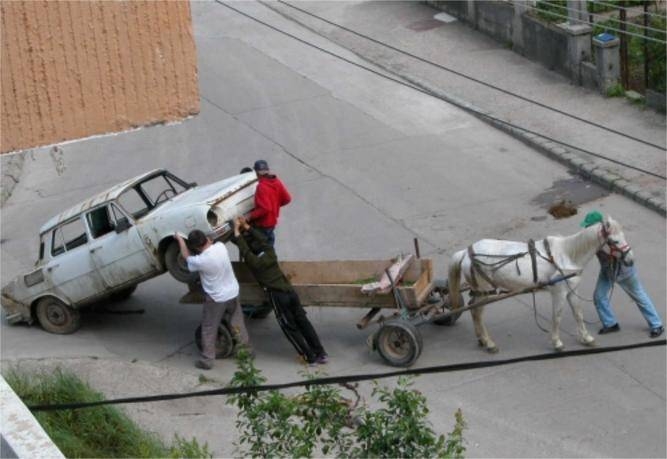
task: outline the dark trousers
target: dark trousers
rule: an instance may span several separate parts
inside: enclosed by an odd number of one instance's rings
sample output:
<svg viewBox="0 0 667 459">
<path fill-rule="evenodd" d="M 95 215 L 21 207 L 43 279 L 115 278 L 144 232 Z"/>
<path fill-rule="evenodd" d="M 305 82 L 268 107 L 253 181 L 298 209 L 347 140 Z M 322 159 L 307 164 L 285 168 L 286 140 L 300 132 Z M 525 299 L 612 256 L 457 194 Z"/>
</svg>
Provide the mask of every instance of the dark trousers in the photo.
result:
<svg viewBox="0 0 667 459">
<path fill-rule="evenodd" d="M 267 242 L 272 246 L 270 247 L 274 247 L 275 242 L 275 238 L 274 227 L 270 228 L 260 227 L 256 227 L 256 229 L 260 231 L 266 236 L 267 240 Z"/>
<path fill-rule="evenodd" d="M 295 348 L 299 354 L 303 356 L 309 363 L 314 362 L 317 357 L 326 353 L 319 339 L 317 333 L 308 319 L 297 294 L 294 291 L 290 292 L 270 291 L 269 296 L 271 303 L 274 308 L 278 322 L 285 335 Z"/>
</svg>

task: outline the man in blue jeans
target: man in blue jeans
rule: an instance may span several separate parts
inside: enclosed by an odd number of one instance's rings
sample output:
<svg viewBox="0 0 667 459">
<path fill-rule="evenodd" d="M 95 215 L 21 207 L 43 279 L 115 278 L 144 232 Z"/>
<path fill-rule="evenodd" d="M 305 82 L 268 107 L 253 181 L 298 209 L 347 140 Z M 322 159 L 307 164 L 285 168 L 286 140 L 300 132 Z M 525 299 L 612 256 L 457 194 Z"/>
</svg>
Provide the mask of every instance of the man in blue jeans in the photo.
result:
<svg viewBox="0 0 667 459">
<path fill-rule="evenodd" d="M 598 333 L 603 334 L 619 331 L 620 327 L 611 308 L 609 295 L 614 282 L 621 286 L 636 304 L 650 327 L 650 338 L 660 337 L 664 331 L 663 323 L 652 302 L 639 280 L 635 266 L 631 263 L 626 264 L 624 260 L 613 256 L 601 249 L 596 254 L 601 266 L 600 271 L 594 293 L 594 301 L 596 309 L 603 326 Z M 587 214 L 580 226 L 587 227 L 603 221 L 603 215 L 597 211 L 592 211 Z"/>
</svg>

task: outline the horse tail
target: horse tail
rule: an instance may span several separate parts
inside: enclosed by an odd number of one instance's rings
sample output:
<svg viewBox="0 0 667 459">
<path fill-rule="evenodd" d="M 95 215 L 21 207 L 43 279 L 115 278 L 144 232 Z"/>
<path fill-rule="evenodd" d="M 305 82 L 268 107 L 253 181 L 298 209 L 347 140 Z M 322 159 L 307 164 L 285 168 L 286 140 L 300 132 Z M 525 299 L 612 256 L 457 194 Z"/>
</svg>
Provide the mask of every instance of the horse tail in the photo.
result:
<svg viewBox="0 0 667 459">
<path fill-rule="evenodd" d="M 458 309 L 463 306 L 459 302 L 460 295 L 461 264 L 466 253 L 465 249 L 461 251 L 457 252 L 452 256 L 449 267 L 448 284 L 448 295 L 452 309 Z"/>
</svg>

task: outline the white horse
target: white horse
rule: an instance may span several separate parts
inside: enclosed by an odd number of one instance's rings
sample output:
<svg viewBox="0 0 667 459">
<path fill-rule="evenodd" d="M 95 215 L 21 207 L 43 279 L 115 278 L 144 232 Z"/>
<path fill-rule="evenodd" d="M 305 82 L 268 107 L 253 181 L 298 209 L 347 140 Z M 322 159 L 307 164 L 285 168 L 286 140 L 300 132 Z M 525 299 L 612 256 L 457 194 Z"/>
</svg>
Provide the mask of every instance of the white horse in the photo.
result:
<svg viewBox="0 0 667 459">
<path fill-rule="evenodd" d="M 475 242 L 467 249 L 456 252 L 452 257 L 449 269 L 449 296 L 453 309 L 460 308 L 460 280 L 462 272 L 471 289 L 471 306 L 476 299 L 497 291 L 517 291 L 541 284 L 550 291 L 552 298 L 552 318 L 551 339 L 554 347 L 558 352 L 564 348 L 559 336 L 559 327 L 563 305 L 567 301 L 570 305 L 577 324 L 579 339 L 582 344 L 592 346 L 596 343 L 585 326 L 580 304 L 577 300 L 576 290 L 584 267 L 597 251 L 603 248 L 628 263 L 632 263 L 633 255 L 619 224 L 608 216 L 604 221 L 593 225 L 569 236 L 550 236 L 534 243 L 533 256 L 528 243 L 486 239 Z M 499 351 L 482 321 L 483 306 L 471 308 L 475 332 L 480 346 L 493 353 Z M 563 280 L 563 276 L 573 275 Z"/>
</svg>

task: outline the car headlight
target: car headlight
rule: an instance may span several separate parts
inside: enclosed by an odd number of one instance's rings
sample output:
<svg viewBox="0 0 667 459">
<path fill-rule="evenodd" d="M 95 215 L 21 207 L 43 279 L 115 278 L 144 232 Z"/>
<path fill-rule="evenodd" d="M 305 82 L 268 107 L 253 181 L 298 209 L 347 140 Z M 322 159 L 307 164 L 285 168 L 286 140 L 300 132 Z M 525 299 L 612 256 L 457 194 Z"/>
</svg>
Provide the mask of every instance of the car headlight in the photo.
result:
<svg viewBox="0 0 667 459">
<path fill-rule="evenodd" d="M 212 228 L 215 228 L 218 224 L 218 217 L 216 213 L 211 209 L 207 212 L 207 220 L 209 224 Z"/>
</svg>

